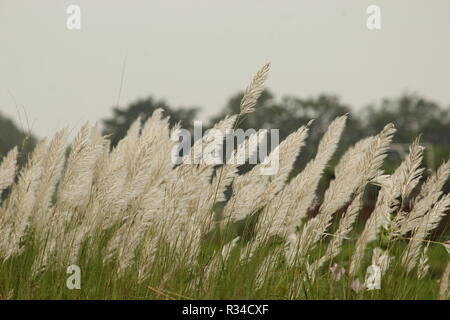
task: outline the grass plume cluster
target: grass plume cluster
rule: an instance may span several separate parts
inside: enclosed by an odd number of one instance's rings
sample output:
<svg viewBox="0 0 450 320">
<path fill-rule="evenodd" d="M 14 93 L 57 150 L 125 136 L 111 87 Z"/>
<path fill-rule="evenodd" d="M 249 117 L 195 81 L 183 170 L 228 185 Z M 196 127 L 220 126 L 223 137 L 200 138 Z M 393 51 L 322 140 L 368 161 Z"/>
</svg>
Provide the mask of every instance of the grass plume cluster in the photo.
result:
<svg viewBox="0 0 450 320">
<path fill-rule="evenodd" d="M 0 297 L 5 299 L 50 298 L 58 299 L 123 298 L 187 299 L 192 298 L 354 299 L 359 298 L 412 299 L 418 298 L 449 299 L 449 242 L 429 241 L 428 237 L 450 208 L 450 195 L 441 191 L 450 173 L 450 161 L 445 162 L 425 181 L 421 181 L 424 170 L 421 166 L 423 149 L 418 139 L 412 143 L 409 153 L 395 172 L 387 176 L 381 168 L 396 129 L 389 123 L 377 135 L 363 139 L 345 152 L 334 169 L 334 176 L 321 200 L 317 215 L 309 218 L 308 211 L 318 200 L 317 190 L 324 171 L 337 149 L 348 115 L 342 115 L 333 121 L 319 143 L 315 157 L 297 175 L 290 177 L 292 167 L 306 141 L 313 124 L 302 126 L 279 144 L 267 157 L 279 159 L 279 169 L 274 175 L 260 175 L 264 162 L 239 175 L 238 165 L 231 163 L 213 166 L 202 161 L 202 154 L 195 146 L 179 165 L 172 165 L 172 151 L 177 143 L 170 137 L 180 126 L 171 127 L 158 109 L 144 124 L 138 118 L 117 146 L 111 150 L 109 140 L 95 127 L 83 126 L 67 151 L 68 130 L 59 131 L 51 141 L 40 141 L 22 169 L 17 168 L 18 149 L 13 149 L 2 161 L 0 167 L 0 191 L 6 194 L 0 209 Z M 252 80 L 242 100 L 240 114 L 230 115 L 214 126 L 221 133 L 237 127 L 241 118 L 254 110 L 271 66 L 267 63 Z M 366 189 L 370 184 L 378 186 L 379 190 L 375 208 L 361 230 L 355 230 Z M 81 289 L 72 291 L 66 287 L 67 267 L 73 264 L 81 267 Z M 367 280 L 370 266 L 380 269 L 381 288 L 373 291 Z M 218 142 L 211 133 L 194 143 L 204 150 Z M 234 151 L 230 157 L 242 156 L 247 161 L 257 150 Z M 237 150 L 251 146 L 259 137 L 252 134 Z"/>
</svg>

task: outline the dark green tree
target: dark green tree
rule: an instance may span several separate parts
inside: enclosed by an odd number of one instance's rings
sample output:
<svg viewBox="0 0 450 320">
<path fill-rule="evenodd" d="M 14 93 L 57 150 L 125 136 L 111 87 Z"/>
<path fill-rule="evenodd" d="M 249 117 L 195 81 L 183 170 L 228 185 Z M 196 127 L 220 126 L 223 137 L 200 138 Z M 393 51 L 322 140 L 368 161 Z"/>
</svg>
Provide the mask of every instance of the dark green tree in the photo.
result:
<svg viewBox="0 0 450 320">
<path fill-rule="evenodd" d="M 390 99 L 384 99 L 379 107 L 372 105 L 367 107 L 364 117 L 368 132 L 374 133 L 380 130 L 386 123 L 391 122 L 395 125 L 398 131 L 395 136 L 394 141 L 402 143 L 410 143 L 412 139 L 420 134 L 422 137 L 422 141 L 438 145 L 446 145 L 450 146 L 450 110 L 443 108 L 436 103 L 420 96 L 416 94 L 406 94 L 398 98 Z"/>
<path fill-rule="evenodd" d="M 16 146 L 18 146 L 20 154 L 19 155 L 19 164 L 22 165 L 24 164 L 27 158 L 28 153 L 34 148 L 36 141 L 35 137 L 31 133 L 27 133 L 19 128 L 17 126 L 11 119 L 0 114 L 0 153 L 1 157 L 5 156 L 8 152 Z"/>
<path fill-rule="evenodd" d="M 192 129 L 193 123 L 199 111 L 199 108 L 192 107 L 175 109 L 171 107 L 163 100 L 157 100 L 150 96 L 149 98 L 136 101 L 126 108 L 114 107 L 113 110 L 113 117 L 103 120 L 104 128 L 104 134 L 109 134 L 113 146 L 115 146 L 126 134 L 131 124 L 140 116 L 143 122 L 149 118 L 156 109 L 160 108 L 164 109 L 163 116 L 170 116 L 170 125 L 172 126 L 180 121 L 183 128 Z"/>
<path fill-rule="evenodd" d="M 435 167 L 450 157 L 450 110 L 442 107 L 436 103 L 416 94 L 405 94 L 397 98 L 389 99 L 384 99 L 380 105 L 371 105 L 365 108 L 361 116 L 364 123 L 365 129 L 369 134 L 374 134 L 382 129 L 385 124 L 391 122 L 395 125 L 397 131 L 394 137 L 394 142 L 400 143 L 409 144 L 420 135 L 422 144 L 428 147 L 425 152 L 433 152 L 434 164 L 428 164 Z"/>
<path fill-rule="evenodd" d="M 276 100 L 270 91 L 265 90 L 262 94 L 257 104 L 255 112 L 247 115 L 240 121 L 238 127 L 245 130 L 250 128 L 259 129 L 263 128 L 268 129 L 280 129 L 280 141 L 303 125 L 314 119 L 306 146 L 305 146 L 296 166 L 297 169 L 309 159 L 314 156 L 319 140 L 330 124 L 336 117 L 350 112 L 350 107 L 340 102 L 337 96 L 323 94 L 313 98 L 303 99 L 290 96 L 283 97 L 280 102 Z M 342 138 L 340 149 L 345 150 L 348 146 L 361 138 L 364 134 L 359 119 L 350 115 L 347 124 L 345 133 Z M 215 123 L 221 119 L 227 114 L 234 114 L 239 113 L 240 103 L 243 96 L 243 91 L 232 97 L 219 115 L 212 118 L 210 124 Z"/>
</svg>

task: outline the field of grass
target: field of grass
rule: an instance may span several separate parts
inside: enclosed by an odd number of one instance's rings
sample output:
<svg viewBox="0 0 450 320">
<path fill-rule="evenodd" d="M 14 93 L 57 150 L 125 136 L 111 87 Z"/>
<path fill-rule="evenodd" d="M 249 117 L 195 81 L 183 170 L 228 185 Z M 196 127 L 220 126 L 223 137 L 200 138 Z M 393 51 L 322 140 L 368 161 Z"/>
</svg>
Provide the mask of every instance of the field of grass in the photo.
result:
<svg viewBox="0 0 450 320">
<path fill-rule="evenodd" d="M 418 138 L 412 142 L 409 153 L 390 176 L 381 169 L 396 129 L 389 123 L 375 136 L 364 138 L 344 153 L 333 169 L 333 178 L 322 195 L 318 195 L 318 186 L 338 146 L 348 115 L 335 118 L 319 142 L 316 154 L 299 173 L 291 177 L 290 172 L 313 126 L 310 122 L 291 134 L 267 156 L 266 162 L 256 164 L 246 173 L 239 174 L 240 162 L 208 163 L 206 150 L 223 145 L 226 132 L 237 127 L 241 118 L 253 111 L 270 68 L 268 63 L 256 75 L 245 92 L 239 114 L 226 117 L 192 147 L 178 164 L 172 160 L 179 140 L 172 138 L 179 128 L 171 128 L 159 109 L 143 124 L 138 118 L 116 147 L 111 148 L 108 138 L 102 136 L 96 127 L 83 126 L 68 150 L 67 130 L 59 131 L 52 140 L 39 142 L 23 169 L 17 166 L 19 150 L 14 148 L 0 163 L 0 190 L 4 195 L 0 210 L 0 298 L 5 299 L 449 299 L 449 235 L 429 239 L 450 208 L 450 196 L 442 191 L 450 173 L 450 161 L 445 162 L 426 178 L 422 167 L 423 149 Z M 259 147 L 260 133 L 254 133 L 233 150 L 230 157 L 246 163 Z M 363 199 L 368 186 L 376 186 L 379 196 L 367 221 L 362 221 Z M 277 170 L 267 174 L 267 165 L 277 162 Z M 312 218 L 309 214 L 312 207 L 318 208 Z"/>
<path fill-rule="evenodd" d="M 82 255 L 79 266 L 81 270 L 81 290 L 69 290 L 65 284 L 70 275 L 66 272 L 66 268 L 57 269 L 43 273 L 34 279 L 31 267 L 36 254 L 32 249 L 26 251 L 19 257 L 2 264 L 0 268 L 0 299 L 179 299 L 183 300 L 194 299 L 436 299 L 439 295 L 440 282 L 448 255 L 443 246 L 429 246 L 429 273 L 420 281 L 415 273 L 407 274 L 401 264 L 394 261 L 390 271 L 382 280 L 381 289 L 372 291 L 362 290 L 357 292 L 352 289 L 352 279 L 344 274 L 338 281 L 329 269 L 330 265 L 325 266 L 317 280 L 313 283 L 304 282 L 296 291 L 292 292 L 292 284 L 298 282 L 305 273 L 303 267 L 289 268 L 281 262 L 272 270 L 261 286 L 257 286 L 258 269 L 266 253 L 261 251 L 245 265 L 240 264 L 237 257 L 239 248 L 235 249 L 234 255 L 213 274 L 205 272 L 206 261 L 198 266 L 178 265 L 178 261 L 160 257 L 150 268 L 151 277 L 142 282 L 139 281 L 136 268 L 131 267 L 124 276 L 118 279 L 114 263 L 104 264 L 102 260 L 102 248 L 96 249 L 90 257 Z M 353 245 L 346 245 L 341 254 L 335 261 L 339 266 L 348 267 L 346 263 L 353 252 Z M 392 251 L 397 252 L 404 250 L 406 243 L 399 243 Z M 364 282 L 364 271 L 357 276 Z M 319 246 L 317 253 L 321 251 L 326 246 Z M 177 263 L 177 268 L 171 267 Z"/>
</svg>

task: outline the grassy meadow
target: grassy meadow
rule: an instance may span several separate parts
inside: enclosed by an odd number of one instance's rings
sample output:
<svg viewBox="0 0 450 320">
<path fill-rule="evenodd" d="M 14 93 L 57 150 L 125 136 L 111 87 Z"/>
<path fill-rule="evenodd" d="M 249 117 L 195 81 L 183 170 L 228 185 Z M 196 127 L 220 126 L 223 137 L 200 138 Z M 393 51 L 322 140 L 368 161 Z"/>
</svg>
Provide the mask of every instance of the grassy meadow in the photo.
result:
<svg viewBox="0 0 450 320">
<path fill-rule="evenodd" d="M 392 124 L 387 124 L 378 134 L 360 140 L 338 159 L 333 158 L 349 116 L 343 114 L 332 121 L 317 147 L 317 153 L 298 174 L 291 176 L 291 169 L 315 124 L 310 122 L 291 134 L 267 156 L 268 162 L 277 159 L 278 170 L 271 175 L 261 174 L 267 163 L 256 164 L 247 173 L 239 173 L 240 163 L 209 164 L 201 150 L 223 144 L 223 135 L 254 109 L 271 66 L 267 63 L 255 76 L 245 92 L 239 114 L 228 116 L 216 124 L 213 130 L 197 141 L 180 163 L 173 164 L 173 151 L 179 142 L 172 138 L 180 126 L 169 127 L 169 121 L 159 109 L 144 123 L 137 118 L 125 137 L 113 148 L 97 127 L 83 126 L 73 141 L 68 141 L 68 130 L 61 130 L 50 140 L 40 140 L 23 168 L 17 164 L 21 149 L 15 147 L 2 160 L 0 166 L 0 191 L 4 193 L 0 211 L 0 299 L 449 299 L 449 234 L 431 237 L 450 209 L 450 195 L 442 191 L 450 174 L 450 161 L 444 162 L 436 171 L 426 175 L 422 163 L 424 150 L 419 139 L 412 141 L 408 154 L 390 175 L 381 169 L 396 130 Z M 230 158 L 246 162 L 256 152 L 260 137 L 254 133 L 233 151 Z M 362 219 L 364 194 L 369 186 L 377 188 L 378 198 L 368 219 Z M 318 187 L 331 161 L 335 162 L 333 178 L 322 195 L 318 191 Z M 315 216 L 309 215 L 313 207 L 317 208 Z"/>
</svg>

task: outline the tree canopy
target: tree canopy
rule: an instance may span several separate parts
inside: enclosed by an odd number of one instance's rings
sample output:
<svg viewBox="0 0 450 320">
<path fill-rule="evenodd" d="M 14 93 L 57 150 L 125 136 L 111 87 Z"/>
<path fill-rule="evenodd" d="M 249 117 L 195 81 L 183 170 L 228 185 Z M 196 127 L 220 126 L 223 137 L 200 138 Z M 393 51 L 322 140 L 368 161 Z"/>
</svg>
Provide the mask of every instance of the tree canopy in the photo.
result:
<svg viewBox="0 0 450 320">
<path fill-rule="evenodd" d="M 164 111 L 163 116 L 170 116 L 170 122 L 171 126 L 175 125 L 176 123 L 181 122 L 183 127 L 190 130 L 193 126 L 193 122 L 198 114 L 199 108 L 194 107 L 180 108 L 176 109 L 170 106 L 163 100 L 157 100 L 150 96 L 150 97 L 136 101 L 124 109 L 117 107 L 113 107 L 113 116 L 103 120 L 104 129 L 104 133 L 109 134 L 113 146 L 117 144 L 126 134 L 129 127 L 139 116 L 143 122 L 149 118 L 155 110 L 162 108 Z"/>
<path fill-rule="evenodd" d="M 342 102 L 338 96 L 330 94 L 323 94 L 313 97 L 303 98 L 290 95 L 277 99 L 271 91 L 265 90 L 258 101 L 255 112 L 247 115 L 239 121 L 238 127 L 246 130 L 250 128 L 256 129 L 279 129 L 281 140 L 301 126 L 314 119 L 305 149 L 301 154 L 297 167 L 303 164 L 314 155 L 319 141 L 328 126 L 335 117 L 349 113 L 349 118 L 337 152 L 338 156 L 351 145 L 363 137 L 376 134 L 388 123 L 392 122 L 398 129 L 394 139 L 394 143 L 408 144 L 417 137 L 421 136 L 421 142 L 434 150 L 427 150 L 433 153 L 434 168 L 450 155 L 450 110 L 432 101 L 417 94 L 404 94 L 399 97 L 386 98 L 379 103 L 370 105 L 356 109 Z M 125 108 L 114 107 L 112 118 L 104 120 L 105 133 L 110 134 L 113 145 L 125 135 L 131 123 L 139 116 L 145 121 L 157 108 L 163 108 L 166 115 L 170 116 L 172 125 L 181 121 L 184 128 L 192 129 L 194 121 L 199 114 L 199 108 L 173 108 L 164 101 L 150 97 L 138 101 Z M 240 103 L 244 92 L 238 92 L 230 98 L 223 108 L 216 115 L 211 117 L 207 127 L 211 127 L 227 115 L 239 113 Z"/>
</svg>

